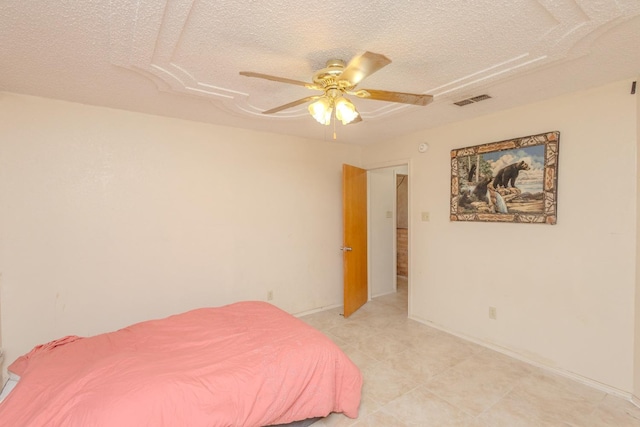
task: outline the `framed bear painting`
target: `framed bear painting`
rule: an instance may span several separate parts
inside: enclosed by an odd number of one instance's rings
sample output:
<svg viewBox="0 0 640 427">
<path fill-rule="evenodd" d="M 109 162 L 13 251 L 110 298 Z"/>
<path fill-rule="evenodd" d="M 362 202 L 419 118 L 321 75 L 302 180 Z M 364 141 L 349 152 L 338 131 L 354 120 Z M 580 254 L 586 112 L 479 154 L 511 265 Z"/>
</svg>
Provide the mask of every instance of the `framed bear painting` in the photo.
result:
<svg viewBox="0 0 640 427">
<path fill-rule="evenodd" d="M 555 131 L 459 149 L 451 150 L 451 194 L 450 217 L 451 221 L 470 221 L 556 224 L 557 216 L 557 178 L 559 139 L 560 133 Z"/>
</svg>

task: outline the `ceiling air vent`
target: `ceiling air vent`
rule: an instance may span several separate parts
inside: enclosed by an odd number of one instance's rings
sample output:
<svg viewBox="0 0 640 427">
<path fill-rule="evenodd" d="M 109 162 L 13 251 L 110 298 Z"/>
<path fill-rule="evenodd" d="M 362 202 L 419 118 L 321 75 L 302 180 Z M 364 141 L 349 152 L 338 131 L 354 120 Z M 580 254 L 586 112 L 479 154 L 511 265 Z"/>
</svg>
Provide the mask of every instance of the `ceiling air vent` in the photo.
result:
<svg viewBox="0 0 640 427">
<path fill-rule="evenodd" d="M 464 106 L 473 103 L 473 101 L 469 99 L 467 99 L 465 100 L 459 101 L 454 103 L 454 104 L 460 106 Z"/>
<path fill-rule="evenodd" d="M 485 94 L 470 98 L 471 101 L 476 102 L 477 102 L 492 98 L 489 95 Z"/>
<path fill-rule="evenodd" d="M 463 106 L 482 101 L 490 98 L 492 97 L 486 94 L 485 94 L 477 96 L 473 97 L 456 102 L 454 104 L 459 106 Z"/>
</svg>

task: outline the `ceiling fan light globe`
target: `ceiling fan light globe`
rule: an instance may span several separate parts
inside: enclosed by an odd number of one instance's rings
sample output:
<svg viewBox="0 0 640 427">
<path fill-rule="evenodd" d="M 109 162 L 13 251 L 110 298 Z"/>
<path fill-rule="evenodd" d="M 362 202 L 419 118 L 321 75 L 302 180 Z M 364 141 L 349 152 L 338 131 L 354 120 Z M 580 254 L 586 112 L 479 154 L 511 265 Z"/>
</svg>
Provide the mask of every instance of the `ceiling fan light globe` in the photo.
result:
<svg viewBox="0 0 640 427">
<path fill-rule="evenodd" d="M 335 102 L 336 112 L 336 118 L 341 121 L 343 125 L 349 124 L 359 116 L 359 114 L 356 109 L 354 105 L 347 98 L 341 97 Z"/>
<path fill-rule="evenodd" d="M 308 109 L 311 115 L 314 119 L 320 123 L 325 125 L 329 125 L 330 123 L 332 112 L 332 108 L 331 103 L 328 99 L 323 97 L 317 101 L 309 105 Z"/>
<path fill-rule="evenodd" d="M 352 122 L 357 118 L 359 114 L 356 112 L 352 113 L 354 114 L 349 113 L 343 114 L 339 114 L 336 110 L 336 118 L 341 121 L 343 125 L 346 125 Z"/>
</svg>

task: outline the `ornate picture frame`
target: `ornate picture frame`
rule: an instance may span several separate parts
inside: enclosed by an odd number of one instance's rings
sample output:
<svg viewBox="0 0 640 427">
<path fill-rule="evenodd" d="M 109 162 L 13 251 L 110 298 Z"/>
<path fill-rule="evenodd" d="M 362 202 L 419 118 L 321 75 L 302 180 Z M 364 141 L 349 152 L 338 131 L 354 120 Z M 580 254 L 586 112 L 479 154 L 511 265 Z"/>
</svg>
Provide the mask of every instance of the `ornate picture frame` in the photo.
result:
<svg viewBox="0 0 640 427">
<path fill-rule="evenodd" d="M 552 131 L 545 133 L 452 150 L 451 155 L 451 190 L 450 221 L 460 221 L 499 222 L 557 224 L 557 177 L 560 131 Z"/>
</svg>

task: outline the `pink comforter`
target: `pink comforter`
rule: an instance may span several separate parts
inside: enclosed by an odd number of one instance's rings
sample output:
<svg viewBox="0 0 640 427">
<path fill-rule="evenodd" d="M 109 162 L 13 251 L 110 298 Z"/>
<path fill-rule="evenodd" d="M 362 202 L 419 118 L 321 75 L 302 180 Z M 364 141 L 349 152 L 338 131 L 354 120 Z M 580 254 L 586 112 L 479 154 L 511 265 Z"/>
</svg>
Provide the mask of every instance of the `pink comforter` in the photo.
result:
<svg viewBox="0 0 640 427">
<path fill-rule="evenodd" d="M 167 426 L 262 426 L 327 415 L 331 412 L 343 412 L 350 417 L 357 417 L 362 381 L 360 371 L 337 346 L 321 333 L 274 306 L 260 302 L 242 302 L 218 308 L 199 309 L 162 319 L 139 323 L 117 331 L 88 338 L 68 337 L 37 347 L 14 362 L 8 369 L 21 376 L 21 380 L 0 407 L 0 426 L 112 426 L 116 427 Z"/>
</svg>

